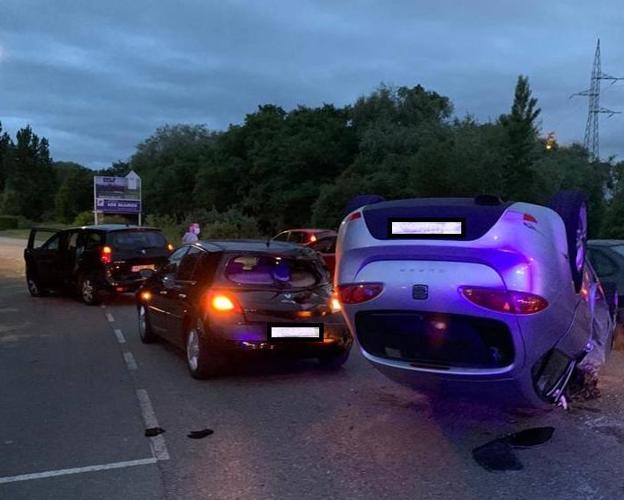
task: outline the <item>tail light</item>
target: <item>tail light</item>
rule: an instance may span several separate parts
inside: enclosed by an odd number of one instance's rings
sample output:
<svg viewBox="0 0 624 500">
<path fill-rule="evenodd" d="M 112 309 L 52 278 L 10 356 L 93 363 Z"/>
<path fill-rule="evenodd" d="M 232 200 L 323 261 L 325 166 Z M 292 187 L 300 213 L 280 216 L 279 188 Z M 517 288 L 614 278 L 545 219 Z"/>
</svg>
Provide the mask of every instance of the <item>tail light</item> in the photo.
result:
<svg viewBox="0 0 624 500">
<path fill-rule="evenodd" d="M 515 291 L 510 291 L 480 287 L 460 287 L 459 290 L 462 295 L 471 302 L 477 305 L 499 312 L 515 314 L 533 314 L 542 311 L 548 306 L 548 302 L 542 297 L 531 293 Z"/>
<path fill-rule="evenodd" d="M 330 300 L 330 309 L 332 313 L 336 313 L 341 311 L 342 308 L 339 300 L 336 294 L 332 294 L 332 296 Z"/>
<path fill-rule="evenodd" d="M 383 289 L 383 284 L 379 283 L 358 283 L 360 284 L 340 285 L 338 287 L 338 299 L 341 304 L 359 304 L 370 300 L 378 296 Z"/>
<path fill-rule="evenodd" d="M 105 246 L 101 248 L 100 255 L 100 261 L 104 264 L 110 264 L 112 261 L 112 251 L 111 247 L 107 246 Z"/>
<path fill-rule="evenodd" d="M 346 222 L 350 222 L 361 218 L 362 216 L 362 215 L 361 211 L 356 211 L 347 216 Z"/>
<path fill-rule="evenodd" d="M 242 309 L 237 300 L 229 294 L 223 293 L 209 293 L 207 296 L 207 305 L 210 311 L 223 314 L 232 313 L 242 313 Z"/>
<path fill-rule="evenodd" d="M 317 237 L 313 234 L 312 234 L 309 239 L 309 242 L 312 243 L 317 241 Z"/>
<path fill-rule="evenodd" d="M 167 243 L 167 249 L 170 253 L 171 252 L 174 250 L 174 245 L 171 243 Z"/>
</svg>

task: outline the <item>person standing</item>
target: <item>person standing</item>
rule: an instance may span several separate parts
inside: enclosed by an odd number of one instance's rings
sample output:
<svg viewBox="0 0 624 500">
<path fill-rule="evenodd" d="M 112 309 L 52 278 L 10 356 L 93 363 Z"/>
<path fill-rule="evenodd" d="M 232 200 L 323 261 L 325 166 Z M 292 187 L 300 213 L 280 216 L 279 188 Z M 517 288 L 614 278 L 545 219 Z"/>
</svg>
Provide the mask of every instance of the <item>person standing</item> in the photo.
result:
<svg viewBox="0 0 624 500">
<path fill-rule="evenodd" d="M 198 236 L 200 233 L 200 227 L 198 223 L 192 223 L 189 227 L 187 231 L 182 238 L 182 243 L 184 244 L 193 243 L 199 240 Z"/>
</svg>

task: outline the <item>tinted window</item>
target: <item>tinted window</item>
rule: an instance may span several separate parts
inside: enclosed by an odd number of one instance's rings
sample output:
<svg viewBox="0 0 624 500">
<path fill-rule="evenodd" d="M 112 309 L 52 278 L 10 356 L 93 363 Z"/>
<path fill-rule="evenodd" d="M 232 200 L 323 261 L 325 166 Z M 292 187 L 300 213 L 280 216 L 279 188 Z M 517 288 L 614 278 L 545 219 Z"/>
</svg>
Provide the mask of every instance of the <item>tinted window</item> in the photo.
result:
<svg viewBox="0 0 624 500">
<path fill-rule="evenodd" d="M 186 255 L 182 259 L 179 265 L 176 278 L 182 281 L 188 281 L 193 279 L 193 273 L 196 265 L 201 255 L 202 251 L 196 247 L 190 247 L 190 249 Z"/>
<path fill-rule="evenodd" d="M 157 231 L 117 231 L 109 234 L 109 242 L 116 250 L 135 250 L 149 248 L 166 248 L 167 242 L 163 235 Z"/>
<path fill-rule="evenodd" d="M 202 252 L 193 274 L 193 280 L 200 281 L 204 283 L 210 283 L 213 279 L 222 254 L 220 253 L 212 253 Z"/>
<path fill-rule="evenodd" d="M 597 251 L 593 250 L 595 251 L 591 251 L 589 255 L 591 263 L 599 277 L 608 276 L 613 274 L 617 271 L 617 267 L 614 261 L 601 251 Z"/>
<path fill-rule="evenodd" d="M 86 235 L 86 248 L 89 249 L 94 248 L 102 244 L 102 235 L 99 233 L 90 231 Z"/>
<path fill-rule="evenodd" d="M 58 233 L 49 238 L 41 247 L 42 248 L 46 250 L 59 250 L 60 234 Z"/>
<path fill-rule="evenodd" d="M 179 248 L 169 256 L 168 263 L 164 270 L 164 274 L 176 274 L 179 266 L 180 262 L 187 251 L 190 247 L 184 246 Z"/>
<path fill-rule="evenodd" d="M 277 241 L 288 241 L 289 232 L 284 232 L 279 234 L 274 238 Z"/>
<path fill-rule="evenodd" d="M 335 253 L 336 237 L 328 237 L 320 239 L 316 242 L 311 244 L 310 247 L 316 251 L 323 253 Z"/>
<path fill-rule="evenodd" d="M 303 243 L 308 241 L 308 238 L 306 233 L 304 232 L 298 231 L 294 231 L 290 233 L 290 237 L 288 241 L 295 243 Z"/>
<path fill-rule="evenodd" d="M 240 255 L 229 258 L 224 274 L 228 280 L 242 285 L 273 286 L 281 288 L 293 288 L 308 287 L 316 284 L 319 280 L 319 276 L 312 262 L 287 259 L 272 256 Z"/>
</svg>

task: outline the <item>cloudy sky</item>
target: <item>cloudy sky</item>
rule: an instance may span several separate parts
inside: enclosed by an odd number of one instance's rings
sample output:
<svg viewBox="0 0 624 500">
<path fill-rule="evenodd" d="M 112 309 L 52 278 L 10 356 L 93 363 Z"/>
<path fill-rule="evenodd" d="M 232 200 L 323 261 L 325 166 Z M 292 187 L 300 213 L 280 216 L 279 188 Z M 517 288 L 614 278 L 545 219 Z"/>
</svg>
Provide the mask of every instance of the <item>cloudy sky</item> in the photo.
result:
<svg viewBox="0 0 624 500">
<path fill-rule="evenodd" d="M 0 122 L 13 134 L 20 127 L 30 123 L 36 132 L 49 138 L 54 159 L 76 161 L 94 168 L 109 166 L 112 161 L 128 159 L 136 145 L 165 123 L 203 123 L 216 130 L 240 122 L 260 104 L 273 103 L 289 109 L 299 104 L 314 106 L 327 102 L 344 105 L 369 92 L 381 82 L 397 86 L 421 84 L 451 98 L 459 117 L 468 113 L 484 121 L 509 110 L 517 74 L 527 74 L 542 109 L 542 131 L 555 131 L 560 142 L 582 141 L 587 113 L 587 99 L 568 97 L 588 87 L 596 39 L 601 38 L 603 72 L 624 77 L 624 0 L 521 0 L 289 0 L 279 1 L 205 0 L 163 1 L 131 0 L 2 0 L 0 15 Z M 601 118 L 601 156 L 624 158 L 624 114 Z M 624 111 L 624 80 L 603 91 L 602 106 Z"/>
</svg>

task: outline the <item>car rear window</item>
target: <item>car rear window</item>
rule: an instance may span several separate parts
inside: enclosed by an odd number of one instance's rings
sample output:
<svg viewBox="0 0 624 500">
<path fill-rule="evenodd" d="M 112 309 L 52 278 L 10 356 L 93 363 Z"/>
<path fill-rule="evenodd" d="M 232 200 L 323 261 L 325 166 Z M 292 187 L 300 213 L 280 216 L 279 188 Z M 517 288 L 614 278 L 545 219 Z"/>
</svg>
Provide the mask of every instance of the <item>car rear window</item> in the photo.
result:
<svg viewBox="0 0 624 500">
<path fill-rule="evenodd" d="M 108 238 L 111 245 L 118 250 L 132 250 L 150 248 L 159 248 L 166 247 L 167 242 L 163 235 L 157 231 L 118 231 L 110 234 Z"/>
<path fill-rule="evenodd" d="M 624 245 L 615 245 L 610 247 L 611 249 L 612 250 L 616 252 L 622 256 L 624 256 Z"/>
<path fill-rule="evenodd" d="M 312 286 L 320 282 L 320 275 L 316 270 L 313 262 L 309 261 L 283 258 L 275 256 L 239 255 L 230 257 L 227 262 L 224 274 L 228 280 L 240 285 L 276 287 L 281 288 L 299 288 Z"/>
</svg>

